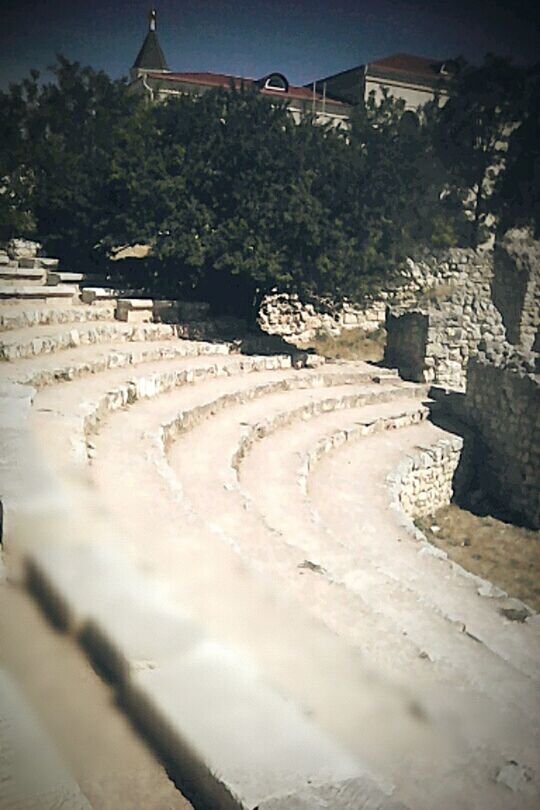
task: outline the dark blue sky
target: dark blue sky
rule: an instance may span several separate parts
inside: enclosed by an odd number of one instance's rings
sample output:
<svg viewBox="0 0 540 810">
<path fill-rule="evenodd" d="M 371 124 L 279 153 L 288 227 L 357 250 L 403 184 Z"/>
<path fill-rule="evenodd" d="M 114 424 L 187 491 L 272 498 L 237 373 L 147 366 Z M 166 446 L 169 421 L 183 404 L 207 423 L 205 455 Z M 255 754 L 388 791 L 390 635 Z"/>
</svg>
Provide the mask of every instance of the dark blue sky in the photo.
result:
<svg viewBox="0 0 540 810">
<path fill-rule="evenodd" d="M 367 0 L 311 0 L 156 0 L 159 37 L 171 70 L 210 71 L 257 77 L 276 69 L 285 73 L 293 84 L 300 84 L 394 52 L 408 52 L 435 58 L 463 55 L 471 61 L 480 61 L 487 51 L 513 56 L 516 63 L 532 63 L 540 59 L 540 34 L 538 5 L 520 0 Z M 33 66 L 42 70 L 54 61 L 56 53 L 106 71 L 114 77 L 126 74 L 135 57 L 147 29 L 147 13 L 152 0 L 117 0 L 86 2 L 74 0 L 8 0 L 4 5 L 0 35 L 0 87 L 24 77 Z"/>
</svg>

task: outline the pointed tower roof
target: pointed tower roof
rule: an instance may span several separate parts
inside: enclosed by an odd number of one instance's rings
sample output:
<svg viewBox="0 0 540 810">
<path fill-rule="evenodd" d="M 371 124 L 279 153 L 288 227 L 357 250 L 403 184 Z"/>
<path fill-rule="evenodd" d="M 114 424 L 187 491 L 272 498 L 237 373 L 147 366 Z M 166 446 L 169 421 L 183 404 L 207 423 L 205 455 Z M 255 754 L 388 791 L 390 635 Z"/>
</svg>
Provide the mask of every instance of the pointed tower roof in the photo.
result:
<svg viewBox="0 0 540 810">
<path fill-rule="evenodd" d="M 149 15 L 149 30 L 133 66 L 134 70 L 168 71 L 169 70 L 162 50 L 157 37 L 156 28 L 156 12 L 153 8 Z"/>
</svg>

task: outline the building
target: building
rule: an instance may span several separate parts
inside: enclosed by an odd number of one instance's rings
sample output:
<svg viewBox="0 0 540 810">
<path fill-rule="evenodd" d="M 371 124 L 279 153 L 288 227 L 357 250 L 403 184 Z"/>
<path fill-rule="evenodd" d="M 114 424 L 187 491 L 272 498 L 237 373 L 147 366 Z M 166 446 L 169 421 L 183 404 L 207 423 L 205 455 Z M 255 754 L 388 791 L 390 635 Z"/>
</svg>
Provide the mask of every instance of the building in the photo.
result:
<svg viewBox="0 0 540 810">
<path fill-rule="evenodd" d="M 444 83 L 458 69 L 455 60 L 440 61 L 408 54 L 397 54 L 317 80 L 314 84 L 315 90 L 349 105 L 357 105 L 366 101 L 372 91 L 377 102 L 383 98 L 383 88 L 393 97 L 404 99 L 406 108 L 413 110 L 433 99 L 437 90 L 444 96 Z"/>
<path fill-rule="evenodd" d="M 220 88 L 227 89 L 244 87 L 253 88 L 268 98 L 284 102 L 297 122 L 304 115 L 314 114 L 317 123 L 329 123 L 335 126 L 346 125 L 350 116 L 351 108 L 349 103 L 340 99 L 327 97 L 325 91 L 319 92 L 315 88 L 292 86 L 281 72 L 274 72 L 258 79 L 211 73 L 176 72 L 169 70 L 165 57 L 158 40 L 156 28 L 156 13 L 154 9 L 150 14 L 148 32 L 130 72 L 131 81 L 129 85 L 131 92 L 147 94 L 150 99 L 157 101 L 180 95 L 198 95 L 212 89 Z"/>
</svg>

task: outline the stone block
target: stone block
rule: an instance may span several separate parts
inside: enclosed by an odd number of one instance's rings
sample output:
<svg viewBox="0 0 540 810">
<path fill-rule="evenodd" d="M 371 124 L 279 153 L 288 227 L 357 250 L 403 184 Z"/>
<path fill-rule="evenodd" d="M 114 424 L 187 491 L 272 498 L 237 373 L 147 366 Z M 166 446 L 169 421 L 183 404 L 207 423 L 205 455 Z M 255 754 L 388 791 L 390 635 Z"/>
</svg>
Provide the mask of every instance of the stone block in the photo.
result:
<svg viewBox="0 0 540 810">
<path fill-rule="evenodd" d="M 92 304 L 98 301 L 113 301 L 118 297 L 119 293 L 115 290 L 102 287 L 85 287 L 81 293 L 81 299 L 83 303 Z"/>
<path fill-rule="evenodd" d="M 18 260 L 21 258 L 32 258 L 36 257 L 41 247 L 40 243 L 25 239 L 13 238 L 7 243 L 7 250 L 8 256 L 12 259 Z"/>
<path fill-rule="evenodd" d="M 154 303 L 152 299 L 143 299 L 119 298 L 116 305 L 115 318 L 120 321 L 126 322 L 143 323 L 152 322 Z"/>
<path fill-rule="evenodd" d="M 6 266 L 0 266 L 0 279 L 13 282 L 14 283 L 26 284 L 33 282 L 40 284 L 44 281 L 44 274 L 42 269 L 38 268 L 30 268 Z"/>
<path fill-rule="evenodd" d="M 72 299 L 74 294 L 74 290 L 63 285 L 59 285 L 55 287 L 42 286 L 37 284 L 33 286 L 25 284 L 23 285 L 14 285 L 0 281 L 0 298 L 25 299 L 37 299 L 42 300 L 62 298 Z"/>
</svg>

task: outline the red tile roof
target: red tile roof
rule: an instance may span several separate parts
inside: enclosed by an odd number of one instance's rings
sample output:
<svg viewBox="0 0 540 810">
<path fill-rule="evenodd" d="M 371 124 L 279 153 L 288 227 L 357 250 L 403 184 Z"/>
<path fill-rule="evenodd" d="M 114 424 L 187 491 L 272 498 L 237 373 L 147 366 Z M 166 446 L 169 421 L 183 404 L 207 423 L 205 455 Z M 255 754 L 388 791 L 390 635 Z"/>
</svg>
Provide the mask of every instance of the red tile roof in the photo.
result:
<svg viewBox="0 0 540 810">
<path fill-rule="evenodd" d="M 232 82 L 235 88 L 239 89 L 242 84 L 248 86 L 257 84 L 257 80 L 250 78 L 244 78 L 223 74 L 211 73 L 183 72 L 185 73 L 171 72 L 164 73 L 158 72 L 149 72 L 147 76 L 164 81 L 183 82 L 209 87 L 218 87 L 229 88 Z M 288 91 L 284 91 L 261 88 L 262 94 L 274 97 L 291 98 L 311 102 L 313 98 L 313 90 L 308 88 L 289 85 Z M 328 97 L 327 102 L 333 105 L 347 107 L 348 105 Z M 316 100 L 322 102 L 324 97 L 319 93 L 315 93 Z"/>
<path fill-rule="evenodd" d="M 373 67 L 387 71 L 434 79 L 440 77 L 440 68 L 444 61 L 406 54 L 395 54 L 369 63 L 368 68 Z"/>
</svg>

